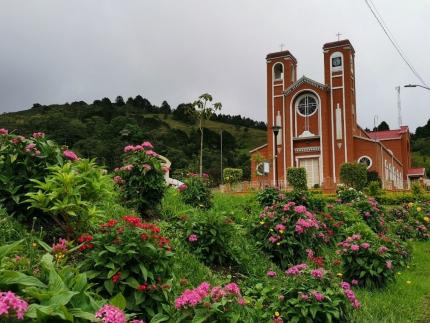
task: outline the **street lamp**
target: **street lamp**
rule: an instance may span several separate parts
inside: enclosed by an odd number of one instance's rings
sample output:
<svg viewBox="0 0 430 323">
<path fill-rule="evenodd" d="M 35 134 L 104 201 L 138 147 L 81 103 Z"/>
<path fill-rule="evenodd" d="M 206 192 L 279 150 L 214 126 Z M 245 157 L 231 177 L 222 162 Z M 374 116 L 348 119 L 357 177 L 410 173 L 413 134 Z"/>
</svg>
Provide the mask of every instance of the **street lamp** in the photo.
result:
<svg viewBox="0 0 430 323">
<path fill-rule="evenodd" d="M 281 129 L 281 125 L 280 127 L 276 121 L 275 125 L 272 126 L 272 129 L 274 136 L 275 155 L 275 164 L 274 169 L 275 167 L 275 173 L 276 187 L 279 188 L 278 175 L 278 153 L 277 140 L 277 136 Z"/>
<path fill-rule="evenodd" d="M 409 85 L 404 85 L 404 87 L 409 87 L 407 88 L 412 87 L 420 87 L 425 89 L 430 90 L 430 87 L 424 86 L 417 84 L 407 84 Z"/>
</svg>

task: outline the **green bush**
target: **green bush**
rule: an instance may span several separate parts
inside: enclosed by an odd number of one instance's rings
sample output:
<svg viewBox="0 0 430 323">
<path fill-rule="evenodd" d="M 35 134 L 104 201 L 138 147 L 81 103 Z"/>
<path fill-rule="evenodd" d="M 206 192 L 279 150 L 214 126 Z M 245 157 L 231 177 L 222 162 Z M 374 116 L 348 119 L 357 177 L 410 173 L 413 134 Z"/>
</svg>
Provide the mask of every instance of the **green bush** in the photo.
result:
<svg viewBox="0 0 430 323">
<path fill-rule="evenodd" d="M 349 203 L 361 200 L 366 198 L 366 197 L 362 192 L 355 189 L 356 188 L 346 186 L 342 184 L 339 184 L 336 189 L 337 197 L 340 202 L 345 203 Z"/>
<path fill-rule="evenodd" d="M 262 207 L 269 206 L 279 201 L 281 193 L 280 193 L 279 189 L 272 187 L 267 187 L 262 190 L 258 192 L 256 198 Z"/>
<path fill-rule="evenodd" d="M 114 297 L 123 299 L 128 310 L 135 312 L 143 312 L 146 317 L 152 318 L 155 314 L 164 312 L 168 302 L 168 294 L 171 288 L 171 260 L 172 254 L 169 240 L 160 235 L 160 228 L 153 224 L 143 223 L 140 217 L 130 216 L 123 216 L 121 220 L 111 220 L 100 226 L 100 230 L 92 236 L 84 235 L 77 240 L 83 244 L 81 249 L 85 254 L 85 258 L 81 268 L 88 270 L 87 274 L 90 280 L 98 294 L 106 298 Z"/>
<path fill-rule="evenodd" d="M 422 199 L 424 195 L 424 189 L 420 182 L 414 181 L 416 182 L 412 182 L 411 187 L 411 191 L 413 196 L 416 201 L 422 200 Z"/>
<path fill-rule="evenodd" d="M 234 262 L 225 245 L 226 243 L 234 233 L 233 222 L 230 218 L 223 215 L 212 212 L 206 212 L 204 213 L 198 213 L 187 218 L 179 225 L 183 226 L 184 232 L 182 239 L 187 243 L 189 250 L 199 258 L 203 262 L 208 265 L 230 265 Z"/>
<path fill-rule="evenodd" d="M 367 199 L 362 199 L 354 202 L 353 207 L 357 209 L 365 221 L 374 232 L 378 233 L 385 232 L 386 229 L 385 226 L 384 212 L 383 212 L 382 208 L 374 198 L 369 198 Z"/>
<path fill-rule="evenodd" d="M 224 182 L 226 183 L 233 184 L 239 182 L 242 178 L 243 174 L 243 170 L 242 169 L 234 168 L 226 168 L 223 170 L 223 174 Z"/>
<path fill-rule="evenodd" d="M 66 159 L 77 159 L 76 155 L 68 150 L 62 151 L 58 145 L 51 141 L 46 139 L 44 133 L 34 133 L 33 136 L 28 138 L 13 134 L 8 134 L 4 128 L 0 135 L 0 201 L 6 209 L 8 214 L 18 217 L 29 225 L 32 221 L 32 218 L 38 214 L 35 209 L 28 210 L 29 203 L 24 202 L 27 193 L 33 191 L 34 183 L 30 180 L 37 180 L 41 181 L 50 173 L 49 166 L 62 165 Z"/>
<path fill-rule="evenodd" d="M 101 200 L 108 199 L 113 195 L 114 190 L 112 181 L 110 177 L 106 175 L 104 170 L 96 165 L 94 161 L 84 159 L 73 162 L 68 162 L 60 166 L 50 166 L 48 169 L 49 172 L 42 181 L 33 179 L 30 181 L 34 184 L 33 191 L 26 194 L 27 200 L 24 201 L 29 204 L 29 209 L 37 209 L 49 216 L 49 219 L 43 219 L 45 227 L 50 228 L 49 222 L 54 221 L 57 227 L 62 229 L 62 233 L 70 236 L 77 235 L 87 230 L 91 218 L 100 214 L 100 210 L 95 207 L 95 203 Z"/>
<path fill-rule="evenodd" d="M 349 187 L 353 187 L 355 189 L 359 191 L 363 189 L 367 183 L 367 169 L 366 165 L 359 163 L 346 163 L 341 165 L 340 174 L 340 178 L 342 182 Z"/>
<path fill-rule="evenodd" d="M 143 144 L 135 146 L 129 145 L 124 148 L 123 166 L 115 169 L 114 181 L 120 188 L 120 193 L 124 204 L 128 207 L 136 209 L 142 216 L 150 215 L 157 209 L 163 198 L 166 188 L 166 183 L 164 178 L 164 174 L 167 169 L 162 165 L 162 161 L 152 149 L 152 145 L 148 142 L 144 142 Z"/>
<path fill-rule="evenodd" d="M 195 174 L 191 174 L 186 180 L 185 178 L 184 184 L 179 187 L 181 197 L 184 203 L 198 208 L 205 209 L 210 209 L 212 206 L 212 193 L 209 187 L 209 181 L 208 177 L 200 177 Z"/>
<path fill-rule="evenodd" d="M 382 192 L 381 187 L 381 183 L 378 181 L 372 181 L 368 183 L 367 191 L 369 196 L 371 196 L 377 199 L 381 196 Z"/>
<path fill-rule="evenodd" d="M 297 191 L 306 191 L 307 189 L 307 181 L 306 172 L 305 168 L 288 168 L 287 173 L 287 179 L 289 184 L 292 185 L 294 190 Z"/>
</svg>

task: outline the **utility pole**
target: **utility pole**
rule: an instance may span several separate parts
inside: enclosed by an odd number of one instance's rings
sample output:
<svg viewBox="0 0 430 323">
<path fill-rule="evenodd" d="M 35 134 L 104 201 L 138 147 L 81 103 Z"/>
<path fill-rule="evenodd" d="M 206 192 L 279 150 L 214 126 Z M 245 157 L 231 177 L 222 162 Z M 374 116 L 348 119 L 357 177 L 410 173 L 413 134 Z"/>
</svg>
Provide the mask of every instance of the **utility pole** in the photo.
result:
<svg viewBox="0 0 430 323">
<path fill-rule="evenodd" d="M 400 128 L 402 124 L 401 107 L 401 98 L 400 91 L 401 87 L 399 86 L 395 87 L 395 88 L 397 92 L 397 100 L 398 118 L 399 128 Z"/>
<path fill-rule="evenodd" d="M 223 185 L 223 131 L 221 128 L 220 135 L 220 139 L 221 143 L 220 146 L 220 157 L 221 155 L 220 159 L 221 173 L 221 185 Z"/>
</svg>

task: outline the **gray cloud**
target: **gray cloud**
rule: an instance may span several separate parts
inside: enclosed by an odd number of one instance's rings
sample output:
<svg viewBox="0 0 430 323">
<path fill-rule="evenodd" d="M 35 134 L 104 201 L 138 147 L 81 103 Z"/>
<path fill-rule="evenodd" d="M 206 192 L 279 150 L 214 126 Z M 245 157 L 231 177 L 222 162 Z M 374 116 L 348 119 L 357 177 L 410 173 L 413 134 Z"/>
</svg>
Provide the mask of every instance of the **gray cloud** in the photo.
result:
<svg viewBox="0 0 430 323">
<path fill-rule="evenodd" d="M 394 86 L 418 82 L 396 53 L 362 0 L 306 0 L 300 1 L 258 0 L 122 0 L 40 0 L 36 1 L 12 0 L 0 0 L 0 111 L 14 111 L 29 107 L 35 102 L 47 104 L 85 100 L 89 102 L 106 96 L 114 99 L 118 94 L 126 97 L 141 94 L 157 105 L 166 99 L 173 107 L 179 103 L 191 101 L 204 92 L 209 92 L 224 105 L 223 113 L 240 114 L 261 120 L 266 120 L 265 54 L 278 50 L 281 42 L 298 58 L 298 76 L 303 74 L 318 81 L 323 81 L 322 43 L 335 40 L 337 32 L 343 33 L 341 37 L 350 39 L 356 50 L 357 90 L 357 109 L 361 125 L 371 127 L 375 113 L 393 127 L 397 126 L 396 97 Z M 425 79 L 430 82 L 430 48 L 426 36 L 430 14 L 430 2 L 418 0 L 405 1 L 373 0 L 405 51 Z M 430 91 L 415 89 L 402 89 L 403 119 L 412 129 L 425 123 L 429 117 Z"/>
</svg>

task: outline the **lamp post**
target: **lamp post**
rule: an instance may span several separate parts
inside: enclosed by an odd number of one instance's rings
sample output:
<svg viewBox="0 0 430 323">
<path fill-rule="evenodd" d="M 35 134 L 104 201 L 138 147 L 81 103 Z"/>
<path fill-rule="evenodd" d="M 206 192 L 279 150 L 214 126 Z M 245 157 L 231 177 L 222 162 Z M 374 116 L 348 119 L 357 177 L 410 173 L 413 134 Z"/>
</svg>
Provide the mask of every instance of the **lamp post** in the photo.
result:
<svg viewBox="0 0 430 323">
<path fill-rule="evenodd" d="M 275 154 L 274 156 L 275 158 L 275 166 L 274 164 L 275 175 L 276 187 L 279 188 L 278 169 L 278 157 L 277 136 L 279 132 L 281 129 L 281 128 L 277 123 L 271 127 L 274 135 Z"/>
<path fill-rule="evenodd" d="M 407 88 L 414 87 L 420 87 L 425 89 L 430 90 L 430 87 L 424 86 L 417 84 L 407 84 L 409 85 L 404 85 L 404 87 L 409 87 Z"/>
</svg>

